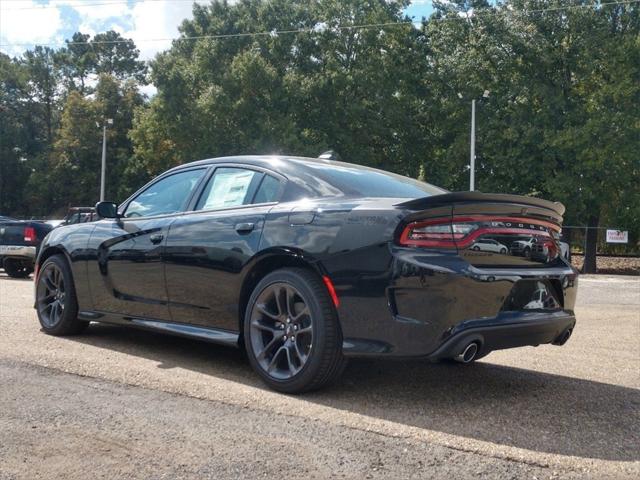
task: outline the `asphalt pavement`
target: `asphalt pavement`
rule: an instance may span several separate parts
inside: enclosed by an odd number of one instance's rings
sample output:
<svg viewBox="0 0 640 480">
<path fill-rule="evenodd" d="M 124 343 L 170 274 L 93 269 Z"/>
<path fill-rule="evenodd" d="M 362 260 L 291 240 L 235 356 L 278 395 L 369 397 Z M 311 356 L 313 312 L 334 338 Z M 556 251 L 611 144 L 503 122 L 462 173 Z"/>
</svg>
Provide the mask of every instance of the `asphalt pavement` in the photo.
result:
<svg viewBox="0 0 640 480">
<path fill-rule="evenodd" d="M 262 385 L 239 350 L 115 326 L 93 325 L 80 337 L 56 338 L 41 333 L 32 304 L 32 281 L 10 279 L 0 272 L 0 480 L 68 478 L 350 478 L 535 479 L 560 478 L 640 478 L 640 278 L 584 276 L 580 279 L 576 330 L 567 345 L 531 347 L 495 352 L 471 366 L 429 363 L 421 361 L 352 361 L 337 386 L 304 396 L 287 396 L 270 391 Z"/>
</svg>

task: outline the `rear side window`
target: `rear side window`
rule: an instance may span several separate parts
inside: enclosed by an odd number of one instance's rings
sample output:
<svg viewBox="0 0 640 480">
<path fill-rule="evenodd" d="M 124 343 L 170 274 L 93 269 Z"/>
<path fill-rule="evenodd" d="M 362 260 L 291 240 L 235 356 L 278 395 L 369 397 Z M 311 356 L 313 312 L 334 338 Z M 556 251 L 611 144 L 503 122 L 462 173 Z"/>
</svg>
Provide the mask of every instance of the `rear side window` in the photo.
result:
<svg viewBox="0 0 640 480">
<path fill-rule="evenodd" d="M 274 202 L 278 201 L 278 196 L 280 189 L 280 181 L 273 177 L 269 175 L 265 175 L 257 191 L 252 203 L 257 204 Z"/>
<path fill-rule="evenodd" d="M 209 180 L 196 206 L 195 210 L 205 210 L 238 206 L 249 204 L 255 193 L 263 174 L 252 170 L 231 167 L 217 168 L 212 176 Z"/>
</svg>

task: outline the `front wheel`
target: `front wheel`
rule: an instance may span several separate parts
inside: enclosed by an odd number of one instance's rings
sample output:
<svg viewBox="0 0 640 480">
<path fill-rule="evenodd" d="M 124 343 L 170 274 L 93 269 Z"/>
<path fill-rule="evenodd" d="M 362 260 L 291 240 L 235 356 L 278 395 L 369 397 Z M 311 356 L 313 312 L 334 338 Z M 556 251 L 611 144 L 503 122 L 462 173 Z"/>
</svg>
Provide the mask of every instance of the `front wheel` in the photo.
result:
<svg viewBox="0 0 640 480">
<path fill-rule="evenodd" d="M 325 286 L 315 273 L 304 269 L 290 268 L 275 271 L 267 275 L 255 288 L 248 303 L 244 323 L 244 335 L 247 354 L 253 368 L 272 389 L 287 393 L 300 393 L 318 389 L 332 382 L 342 373 L 345 363 L 342 353 L 342 339 L 335 309 Z"/>
<path fill-rule="evenodd" d="M 87 327 L 88 323 L 77 318 L 78 308 L 76 294 L 71 270 L 65 258 L 61 255 L 53 255 L 46 260 L 39 271 L 37 278 L 36 291 L 36 302 L 37 314 L 42 328 L 45 333 L 56 336 L 71 335 L 80 333 Z"/>
</svg>

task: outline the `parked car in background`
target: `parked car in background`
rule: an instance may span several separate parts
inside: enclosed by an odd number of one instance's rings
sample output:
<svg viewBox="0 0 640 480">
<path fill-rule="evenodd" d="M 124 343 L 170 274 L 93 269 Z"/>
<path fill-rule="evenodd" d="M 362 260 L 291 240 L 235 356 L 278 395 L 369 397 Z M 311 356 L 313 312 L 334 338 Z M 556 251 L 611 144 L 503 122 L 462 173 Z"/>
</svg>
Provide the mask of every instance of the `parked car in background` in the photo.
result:
<svg viewBox="0 0 640 480">
<path fill-rule="evenodd" d="M 95 207 L 71 207 L 60 225 L 74 225 L 72 224 L 91 222 L 96 220 L 99 218 L 96 213 Z"/>
<path fill-rule="evenodd" d="M 522 256 L 530 259 L 532 250 L 538 241 L 537 237 L 531 235 L 531 237 L 514 241 L 511 243 L 510 250 L 510 254 L 517 256 Z"/>
<path fill-rule="evenodd" d="M 544 239 L 538 239 L 531 247 L 530 255 L 533 260 L 537 260 L 545 262 L 550 258 L 557 257 L 559 254 L 560 248 L 558 242 L 554 240 Z"/>
<path fill-rule="evenodd" d="M 532 197 L 471 192 L 450 193 L 438 187 L 384 171 L 331 160 L 276 156 L 248 156 L 209 159 L 180 166 L 161 174 L 120 205 L 103 201 L 95 208 L 103 220 L 59 227 L 48 235 L 38 256 L 35 305 L 42 330 L 51 335 L 78 334 L 91 322 L 105 322 L 169 333 L 244 348 L 254 370 L 272 389 L 292 393 L 321 388 L 339 376 L 348 357 L 416 357 L 469 363 L 498 349 L 551 343 L 562 346 L 569 338 L 575 325 L 574 305 L 577 291 L 577 272 L 557 255 L 540 260 L 502 255 L 500 249 L 479 255 L 473 248 L 481 239 L 500 239 L 501 243 L 536 236 L 553 242 L 561 227 L 564 205 Z"/>
<path fill-rule="evenodd" d="M 34 265 L 36 256 L 40 245 L 45 236 L 54 228 L 44 222 L 34 221 L 27 221 L 11 220 L 0 222 L 0 265 L 9 276 L 17 278 L 27 278 L 34 270 Z"/>
<path fill-rule="evenodd" d="M 492 239 L 485 238 L 483 239 L 479 239 L 472 244 L 471 250 L 477 251 L 496 252 L 494 253 L 507 254 L 509 249 L 503 244 L 497 241 Z"/>
<path fill-rule="evenodd" d="M 71 207 L 63 219 L 47 220 L 44 222 L 55 228 L 66 225 L 69 225 L 94 221 L 99 218 L 95 212 L 95 207 Z"/>
</svg>

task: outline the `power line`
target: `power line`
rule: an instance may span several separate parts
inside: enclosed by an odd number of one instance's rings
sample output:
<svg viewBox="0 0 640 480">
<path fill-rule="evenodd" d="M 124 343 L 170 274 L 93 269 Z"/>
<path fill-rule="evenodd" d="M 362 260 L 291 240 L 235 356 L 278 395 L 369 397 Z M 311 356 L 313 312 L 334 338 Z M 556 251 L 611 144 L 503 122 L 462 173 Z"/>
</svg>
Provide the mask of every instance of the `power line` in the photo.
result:
<svg viewBox="0 0 640 480">
<path fill-rule="evenodd" d="M 75 8 L 80 8 L 96 6 L 121 5 L 130 5 L 130 0 L 122 0 L 104 1 L 92 3 L 85 3 L 80 0 L 76 0 L 78 3 L 73 0 L 58 0 L 63 3 L 53 4 L 32 5 L 27 7 L 20 7 L 0 8 L 0 10 L 5 11 L 34 10 L 40 10 L 53 9 L 67 6 Z M 615 1 L 590 4 L 579 4 L 562 6 L 533 10 L 525 10 L 521 12 L 534 13 L 579 8 L 591 8 L 601 6 L 621 4 L 638 3 L 639 0 L 628 0 L 626 1 Z M 139 0 L 131 6 L 148 2 L 153 3 L 199 3 L 198 0 Z M 435 0 L 426 0 L 428 1 L 415 2 L 411 5 L 420 5 L 429 3 L 433 4 Z"/>
<path fill-rule="evenodd" d="M 23 7 L 18 7 L 0 8 L 1 11 L 41 10 L 53 9 L 63 7 L 81 8 L 97 6 L 122 5 L 128 5 L 131 3 L 126 0 L 105 1 L 92 3 L 86 3 L 82 2 L 76 3 L 71 0 L 64 0 L 63 3 L 34 5 Z M 142 0 L 137 3 L 144 3 L 148 2 L 157 3 L 195 3 L 195 0 Z"/>
<path fill-rule="evenodd" d="M 184 41 L 210 39 L 214 40 L 218 39 L 269 36 L 276 37 L 280 35 L 303 33 L 320 33 L 326 29 L 353 30 L 414 25 L 415 21 L 401 21 L 369 24 L 349 25 L 329 27 L 318 27 L 326 22 L 320 22 L 313 27 L 295 29 L 254 32 L 242 32 L 238 33 L 205 35 L 171 38 L 137 39 L 135 43 L 153 42 Z M 489 9 L 472 12 L 467 15 L 461 15 L 432 18 L 428 21 L 468 20 L 475 17 L 489 15 L 495 15 L 499 13 L 516 14 L 521 14 L 525 15 L 574 9 L 602 7 L 614 5 L 623 5 L 640 3 L 640 0 L 619 0 L 588 5 L 586 4 L 528 10 L 501 10 Z M 86 41 L 73 41 L 45 43 L 0 44 L 0 47 L 27 47 L 32 45 L 47 46 L 51 47 L 56 46 L 91 44 L 113 44 L 130 43 L 132 39 L 122 39 L 120 40 Z M 156 1 L 169 1 L 167 0 L 152 0 Z"/>
</svg>

